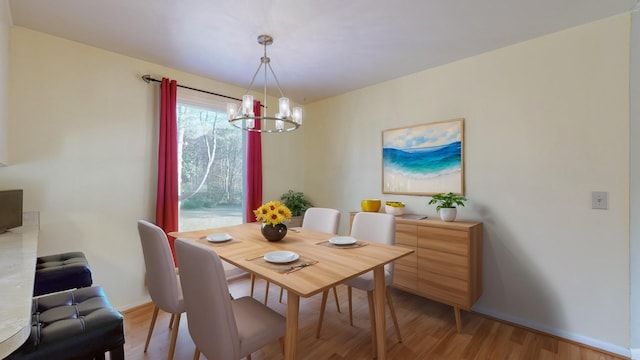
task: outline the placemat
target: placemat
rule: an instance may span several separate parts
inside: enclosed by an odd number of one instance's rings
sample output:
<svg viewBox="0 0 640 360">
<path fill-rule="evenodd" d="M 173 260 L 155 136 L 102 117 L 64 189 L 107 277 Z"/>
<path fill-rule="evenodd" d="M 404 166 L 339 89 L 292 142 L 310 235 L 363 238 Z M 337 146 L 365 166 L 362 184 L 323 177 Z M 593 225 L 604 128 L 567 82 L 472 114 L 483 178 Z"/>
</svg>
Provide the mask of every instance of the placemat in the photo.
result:
<svg viewBox="0 0 640 360">
<path fill-rule="evenodd" d="M 263 255 L 255 258 L 247 260 L 257 264 L 263 267 L 268 268 L 283 274 L 286 274 L 297 271 L 318 263 L 318 261 L 308 257 L 304 256 L 300 256 L 298 260 L 288 263 L 283 264 L 273 263 L 264 260 Z"/>
<path fill-rule="evenodd" d="M 197 242 L 207 245 L 217 247 L 231 245 L 236 243 L 240 243 L 241 241 L 234 238 L 230 240 L 222 242 L 213 242 L 206 240 L 206 237 L 202 237 L 197 240 Z"/>
<path fill-rule="evenodd" d="M 325 240 L 317 243 L 315 244 L 318 245 L 340 249 L 350 249 L 362 247 L 368 245 L 368 243 L 361 241 L 357 241 L 353 244 L 343 245 L 337 245 L 329 242 L 329 240 Z"/>
</svg>

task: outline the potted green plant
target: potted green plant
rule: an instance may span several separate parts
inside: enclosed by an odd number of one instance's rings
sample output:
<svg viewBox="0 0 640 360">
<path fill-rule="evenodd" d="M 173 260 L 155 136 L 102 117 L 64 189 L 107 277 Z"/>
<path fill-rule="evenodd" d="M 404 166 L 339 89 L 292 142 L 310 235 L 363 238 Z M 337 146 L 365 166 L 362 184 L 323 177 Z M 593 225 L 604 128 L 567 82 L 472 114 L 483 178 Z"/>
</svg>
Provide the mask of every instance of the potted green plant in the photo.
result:
<svg viewBox="0 0 640 360">
<path fill-rule="evenodd" d="M 463 203 L 468 199 L 461 195 L 455 194 L 450 192 L 448 193 L 434 194 L 428 204 L 432 205 L 436 204 L 436 210 L 440 215 L 441 220 L 446 221 L 454 221 L 456 217 L 457 213 L 456 205 L 462 207 L 466 204 Z"/>
<path fill-rule="evenodd" d="M 302 221 L 302 217 L 307 209 L 313 206 L 311 202 L 304 196 L 303 192 L 298 192 L 291 190 L 281 195 L 281 199 L 284 204 L 291 212 L 293 217 L 290 221 L 289 225 L 290 227 L 301 226 Z"/>
</svg>

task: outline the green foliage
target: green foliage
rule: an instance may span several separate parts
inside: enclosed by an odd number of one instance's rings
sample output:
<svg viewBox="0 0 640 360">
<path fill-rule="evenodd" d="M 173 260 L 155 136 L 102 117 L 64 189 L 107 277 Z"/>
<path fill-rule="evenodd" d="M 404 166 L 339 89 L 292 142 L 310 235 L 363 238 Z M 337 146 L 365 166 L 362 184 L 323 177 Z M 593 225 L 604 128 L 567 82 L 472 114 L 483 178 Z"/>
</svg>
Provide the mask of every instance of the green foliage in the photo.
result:
<svg viewBox="0 0 640 360">
<path fill-rule="evenodd" d="M 446 194 L 442 193 L 433 195 L 428 204 L 430 205 L 437 204 L 436 209 L 438 213 L 441 208 L 454 208 L 456 205 L 464 207 L 464 201 L 468 201 L 464 196 L 458 195 L 451 192 Z"/>
<path fill-rule="evenodd" d="M 204 193 L 197 193 L 189 198 L 181 201 L 180 204 L 181 209 L 188 210 L 198 209 L 205 208 L 212 208 L 216 205 L 209 197 L 208 199 L 208 194 Z"/>
<path fill-rule="evenodd" d="M 242 131 L 228 124 L 225 119 L 226 115 L 212 110 L 195 106 L 180 104 L 178 111 L 178 140 L 180 168 L 180 190 L 179 197 L 182 209 L 212 208 L 227 205 L 242 205 L 243 189 L 243 160 Z"/>
<path fill-rule="evenodd" d="M 242 197 L 235 197 L 231 199 L 227 198 L 222 190 L 217 191 L 205 191 L 196 193 L 187 198 L 180 200 L 180 208 L 184 210 L 188 210 L 207 209 L 225 207 L 237 207 L 242 205 Z"/>
<path fill-rule="evenodd" d="M 307 208 L 314 206 L 307 200 L 302 192 L 295 192 L 292 190 L 290 190 L 286 193 L 282 194 L 281 199 L 282 201 L 292 213 L 292 216 L 299 216 L 303 215 Z"/>
</svg>

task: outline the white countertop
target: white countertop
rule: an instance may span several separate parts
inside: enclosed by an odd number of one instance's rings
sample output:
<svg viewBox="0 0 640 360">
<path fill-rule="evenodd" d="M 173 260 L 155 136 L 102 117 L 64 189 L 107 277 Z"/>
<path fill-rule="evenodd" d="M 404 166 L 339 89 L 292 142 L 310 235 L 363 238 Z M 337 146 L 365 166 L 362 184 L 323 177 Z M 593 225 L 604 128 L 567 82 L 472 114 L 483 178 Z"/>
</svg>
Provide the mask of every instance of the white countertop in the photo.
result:
<svg viewBox="0 0 640 360">
<path fill-rule="evenodd" d="M 34 278 L 37 255 L 37 250 L 39 227 L 39 212 L 29 212 L 23 214 L 23 226 L 8 231 L 0 235 L 0 287 L 2 294 L 0 301 L 0 359 L 4 358 L 24 343 L 30 335 L 31 325 L 31 309 L 33 294 Z"/>
</svg>

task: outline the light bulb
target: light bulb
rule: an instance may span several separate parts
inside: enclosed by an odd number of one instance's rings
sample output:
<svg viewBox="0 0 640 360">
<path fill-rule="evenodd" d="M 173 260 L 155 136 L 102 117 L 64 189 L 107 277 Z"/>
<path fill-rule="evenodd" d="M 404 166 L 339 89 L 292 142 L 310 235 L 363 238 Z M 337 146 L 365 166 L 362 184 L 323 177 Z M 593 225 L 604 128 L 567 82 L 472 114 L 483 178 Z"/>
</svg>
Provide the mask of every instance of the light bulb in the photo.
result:
<svg viewBox="0 0 640 360">
<path fill-rule="evenodd" d="M 242 104 L 243 110 L 242 108 L 242 113 L 246 115 L 251 114 L 253 114 L 253 106 L 254 100 L 252 95 L 244 95 L 243 97 Z"/>
<path fill-rule="evenodd" d="M 294 107 L 293 110 L 293 115 L 292 113 L 293 121 L 296 123 L 300 125 L 302 124 L 302 108 L 300 107 Z"/>
<path fill-rule="evenodd" d="M 228 119 L 231 120 L 235 117 L 238 112 L 238 104 L 232 103 L 227 103 L 227 111 Z"/>
<path fill-rule="evenodd" d="M 284 118 L 289 117 L 290 114 L 289 99 L 285 97 L 283 97 L 279 99 L 279 112 Z"/>
</svg>

